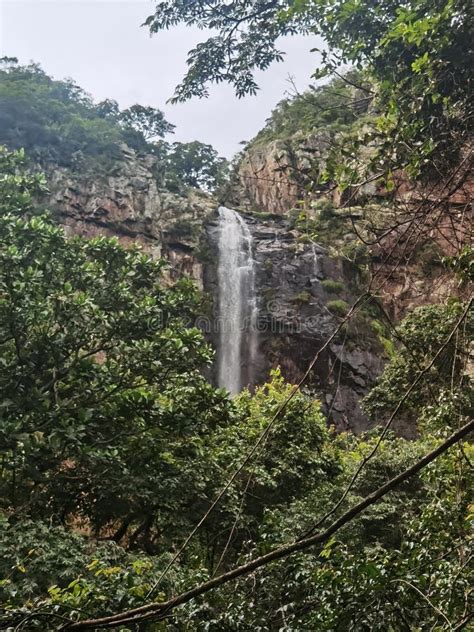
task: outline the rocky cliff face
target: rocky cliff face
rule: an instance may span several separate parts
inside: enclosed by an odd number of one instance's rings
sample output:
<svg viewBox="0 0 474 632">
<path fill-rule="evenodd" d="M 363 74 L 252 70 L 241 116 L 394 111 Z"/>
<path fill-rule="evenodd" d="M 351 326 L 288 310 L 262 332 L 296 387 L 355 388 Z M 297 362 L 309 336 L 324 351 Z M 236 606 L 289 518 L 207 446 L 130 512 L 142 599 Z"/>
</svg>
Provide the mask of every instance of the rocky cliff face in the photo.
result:
<svg viewBox="0 0 474 632">
<path fill-rule="evenodd" d="M 249 214 L 242 214 L 252 234 L 258 308 L 258 339 L 257 366 L 253 368 L 258 382 L 265 382 L 271 368 L 280 367 L 285 378 L 294 383 L 301 380 L 314 356 L 338 326 L 355 297 L 360 282 L 358 270 L 339 257 L 332 257 L 328 249 L 308 240 L 301 232 L 291 227 L 290 218 L 274 216 L 266 219 Z M 362 431 L 370 425 L 360 407 L 360 400 L 368 391 L 381 371 L 386 357 L 384 347 L 372 323 L 373 317 L 367 310 L 341 332 L 322 352 L 306 383 L 306 390 L 320 399 L 330 422 L 339 430 Z M 214 298 L 218 295 L 216 268 L 210 264 L 205 267 L 204 286 Z M 216 216 L 207 225 L 208 238 L 215 260 L 219 226 Z M 211 325 L 209 337 L 216 342 L 218 338 Z"/>
<path fill-rule="evenodd" d="M 297 382 L 302 378 L 317 351 L 324 347 L 304 386 L 313 395 L 319 397 L 330 422 L 340 430 L 362 431 L 371 425 L 360 408 L 360 402 L 380 373 L 387 358 L 387 338 L 377 310 L 369 303 L 329 344 L 325 344 L 363 288 L 364 278 L 369 265 L 381 265 L 383 252 L 368 254 L 361 245 L 351 223 L 364 218 L 365 207 L 337 208 L 337 199 L 317 195 L 304 207 L 311 230 L 305 230 L 291 211 L 305 193 L 304 182 L 309 178 L 315 153 L 323 160 L 326 138 L 320 135 L 308 140 L 301 139 L 296 149 L 277 142 L 262 146 L 243 159 L 227 203 L 241 212 L 252 233 L 258 306 L 258 360 L 254 372 L 257 382 L 265 382 L 271 368 L 279 366 L 288 381 Z M 173 193 L 159 185 L 153 157 L 140 158 L 124 146 L 123 157 L 107 175 L 82 175 L 59 169 L 50 172 L 51 207 L 70 234 L 116 236 L 125 245 L 139 243 L 154 257 L 164 256 L 170 261 L 170 277 L 187 275 L 195 279 L 214 302 L 214 312 L 199 320 L 212 342 L 218 341 L 213 323 L 217 318 L 217 201 L 200 191 L 189 190 L 184 194 Z M 413 303 L 416 290 L 420 296 L 426 290 L 426 270 L 418 275 L 419 267 L 402 280 L 389 261 L 386 265 L 385 303 L 390 308 L 390 298 Z M 451 291 L 450 281 L 440 277 L 433 285 L 442 297 Z M 425 253 L 433 280 L 438 278 L 437 254 Z M 299 173 L 301 178 L 290 175 Z"/>
<path fill-rule="evenodd" d="M 228 202 L 244 210 L 284 215 L 302 199 L 308 195 L 304 187 L 311 182 L 311 173 L 316 161 L 323 169 L 330 140 L 329 135 L 321 132 L 310 136 L 297 136 L 289 140 L 274 140 L 267 143 L 257 143 L 244 152 L 228 195 Z"/>
<path fill-rule="evenodd" d="M 78 234 L 89 238 L 101 235 L 117 237 L 126 247 L 137 242 L 153 257 L 166 257 L 171 264 L 170 275 L 174 277 L 184 274 L 192 276 L 202 288 L 202 265 L 196 256 L 201 228 L 207 217 L 216 207 L 216 202 L 207 194 L 191 189 L 181 195 L 159 186 L 159 181 L 155 173 L 155 160 L 153 156 L 139 157 L 130 149 L 123 147 L 123 156 L 106 175 L 96 174 L 80 175 L 58 167 L 47 174 L 51 194 L 49 206 L 66 229 L 68 234 Z"/>
<path fill-rule="evenodd" d="M 442 258 L 453 254 L 463 244 L 472 243 L 474 177 L 467 160 L 463 160 L 454 177 L 445 184 L 429 183 L 424 188 L 412 186 L 403 173 L 395 174 L 395 191 L 390 194 L 378 183 L 370 182 L 341 196 L 336 190 L 319 190 L 314 182 L 325 165 L 330 137 L 320 133 L 304 137 L 297 135 L 291 139 L 252 144 L 243 155 L 226 201 L 246 214 L 253 231 L 258 274 L 261 326 L 261 377 L 272 366 L 280 365 L 286 378 L 295 382 L 303 376 L 315 353 L 331 335 L 347 308 L 366 287 L 359 276 L 371 277 L 386 312 L 395 323 L 416 306 L 443 301 L 460 293 L 458 281 L 441 263 Z M 338 337 L 325 347 L 309 377 L 310 389 L 321 396 L 328 418 L 339 429 L 363 430 L 371 425 L 360 409 L 360 401 L 382 371 L 390 349 L 389 334 L 380 322 L 380 312 L 369 307 L 357 315 Z M 392 220 L 395 226 L 374 246 L 364 245 L 374 240 L 374 226 L 382 233 Z M 419 214 L 414 229 L 406 232 L 404 221 L 397 226 L 399 216 L 408 217 Z M 310 231 L 295 230 L 295 218 L 302 212 Z M 400 426 L 398 430 L 409 436 L 414 429 Z M 308 232 L 312 233 L 310 244 L 304 242 Z"/>
<path fill-rule="evenodd" d="M 330 142 L 330 136 L 320 132 L 305 136 L 298 134 L 286 140 L 273 140 L 267 143 L 258 142 L 250 145 L 243 155 L 229 191 L 227 203 L 243 211 L 286 215 L 303 210 L 311 222 L 316 225 L 317 240 L 329 246 L 332 251 L 342 252 L 349 241 L 360 241 L 361 234 L 366 243 L 375 245 L 366 249 L 371 273 L 377 274 L 384 304 L 392 317 L 398 320 L 415 307 L 431 302 L 441 302 L 458 293 L 457 280 L 441 264 L 441 258 L 452 255 L 464 244 L 473 243 L 474 212 L 472 204 L 474 189 L 474 173 L 472 169 L 472 149 L 467 146 L 461 156 L 459 166 L 446 181 L 440 173 L 438 180 L 414 187 L 403 172 L 394 174 L 394 190 L 389 193 L 380 182 L 373 180 L 355 188 L 349 189 L 342 195 L 333 187 L 316 185 L 318 175 L 324 170 Z M 329 222 L 322 218 L 321 207 L 327 212 L 331 208 L 335 221 Z M 407 219 L 415 217 L 414 227 L 406 231 Z M 391 222 L 394 228 L 386 231 Z M 373 233 L 374 225 L 379 231 Z"/>
</svg>

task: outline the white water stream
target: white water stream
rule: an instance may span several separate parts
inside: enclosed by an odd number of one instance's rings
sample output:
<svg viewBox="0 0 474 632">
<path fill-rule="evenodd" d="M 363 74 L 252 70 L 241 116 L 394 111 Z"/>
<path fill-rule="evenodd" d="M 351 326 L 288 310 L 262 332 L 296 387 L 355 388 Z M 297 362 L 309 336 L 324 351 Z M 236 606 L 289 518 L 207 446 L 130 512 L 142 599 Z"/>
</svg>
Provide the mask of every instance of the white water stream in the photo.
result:
<svg viewBox="0 0 474 632">
<path fill-rule="evenodd" d="M 257 348 L 257 301 L 255 287 L 255 267 L 252 252 L 252 238 L 249 228 L 242 217 L 236 211 L 223 207 L 219 207 L 218 270 L 219 338 L 218 361 L 218 385 L 227 388 L 231 394 L 236 394 L 245 386 L 253 382 Z"/>
</svg>

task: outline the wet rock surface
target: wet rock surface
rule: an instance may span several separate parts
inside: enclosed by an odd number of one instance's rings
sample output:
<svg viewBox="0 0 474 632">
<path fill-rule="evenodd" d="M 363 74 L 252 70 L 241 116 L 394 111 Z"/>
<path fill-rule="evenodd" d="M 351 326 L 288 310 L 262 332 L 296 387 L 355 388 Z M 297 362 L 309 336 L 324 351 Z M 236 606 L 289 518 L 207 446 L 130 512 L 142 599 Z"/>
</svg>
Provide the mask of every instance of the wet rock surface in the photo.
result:
<svg viewBox="0 0 474 632">
<path fill-rule="evenodd" d="M 284 217 L 263 221 L 244 214 L 253 238 L 258 308 L 258 350 L 255 371 L 256 383 L 265 382 L 271 368 L 280 367 L 285 378 L 294 384 L 301 380 L 317 352 L 321 351 L 304 387 L 312 395 L 319 397 L 329 422 L 341 431 L 350 429 L 359 432 L 368 428 L 370 424 L 360 407 L 360 400 L 368 392 L 380 373 L 386 360 L 384 352 L 374 332 L 369 332 L 361 341 L 356 341 L 352 333 L 342 330 L 331 344 L 324 346 L 327 340 L 337 328 L 343 317 L 330 312 L 331 302 L 337 300 L 349 305 L 357 298 L 357 291 L 341 260 L 330 255 L 327 249 L 315 243 L 302 242 L 298 232 L 290 229 L 287 221 Z M 212 264 L 205 267 L 204 286 L 211 296 L 217 296 L 217 277 Z M 217 218 L 212 218 L 207 227 L 207 234 L 211 249 L 215 252 L 218 235 Z M 339 293 L 327 292 L 325 281 L 332 281 L 340 287 Z M 216 342 L 216 332 L 212 324 L 207 333 L 212 341 Z M 214 322 L 218 321 L 218 315 L 214 309 Z"/>
</svg>

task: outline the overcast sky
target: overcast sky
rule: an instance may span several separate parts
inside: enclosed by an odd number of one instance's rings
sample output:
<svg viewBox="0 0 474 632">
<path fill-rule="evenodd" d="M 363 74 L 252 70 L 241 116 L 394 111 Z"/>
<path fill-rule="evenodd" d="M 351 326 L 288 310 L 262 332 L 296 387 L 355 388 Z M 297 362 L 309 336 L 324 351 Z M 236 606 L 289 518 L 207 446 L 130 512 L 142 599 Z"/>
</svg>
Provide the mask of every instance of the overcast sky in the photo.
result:
<svg viewBox="0 0 474 632">
<path fill-rule="evenodd" d="M 212 89 L 210 98 L 203 100 L 194 99 L 186 104 L 172 105 L 166 103 L 184 72 L 187 51 L 204 37 L 204 32 L 185 27 L 178 27 L 150 37 L 146 28 L 139 26 L 153 10 L 153 0 L 0 0 L 0 55 L 16 56 L 23 64 L 32 60 L 40 63 L 45 71 L 58 79 L 71 77 L 97 100 L 115 98 L 122 108 L 137 103 L 159 107 L 177 128 L 173 139 L 185 142 L 196 139 L 214 145 L 220 153 L 229 157 L 239 149 L 239 142 L 251 139 L 261 127 L 275 105 L 290 88 L 288 75 L 294 76 L 297 87 L 301 90 L 309 83 L 311 74 L 318 62 L 318 55 L 309 51 L 318 44 L 315 38 L 296 37 L 283 39 L 282 46 L 287 52 L 285 61 L 258 75 L 261 88 L 257 96 L 237 100 L 230 86 L 220 85 Z"/>
</svg>

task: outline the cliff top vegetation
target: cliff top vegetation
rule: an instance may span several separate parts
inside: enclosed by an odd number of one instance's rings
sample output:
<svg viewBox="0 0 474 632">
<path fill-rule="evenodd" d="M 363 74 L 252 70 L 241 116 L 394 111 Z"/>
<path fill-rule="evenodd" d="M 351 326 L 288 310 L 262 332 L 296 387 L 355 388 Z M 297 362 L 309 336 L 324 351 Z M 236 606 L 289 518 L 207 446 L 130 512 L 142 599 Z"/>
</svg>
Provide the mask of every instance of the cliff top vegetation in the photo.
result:
<svg viewBox="0 0 474 632">
<path fill-rule="evenodd" d="M 170 143 L 164 140 L 165 136 L 172 134 L 175 126 L 167 121 L 159 109 L 137 104 L 122 110 L 116 101 L 107 99 L 97 103 L 72 80 L 54 80 L 37 64 L 19 65 L 15 58 L 2 58 L 0 62 L 0 143 L 12 149 L 24 149 L 29 160 L 43 167 L 58 165 L 78 173 L 107 174 L 117 162 L 124 159 L 124 152 L 131 149 L 140 156 L 155 156 L 154 172 L 160 184 L 178 193 L 190 187 L 213 191 L 225 182 L 227 171 L 227 161 L 218 155 L 212 146 L 196 141 L 188 143 Z"/>
</svg>

